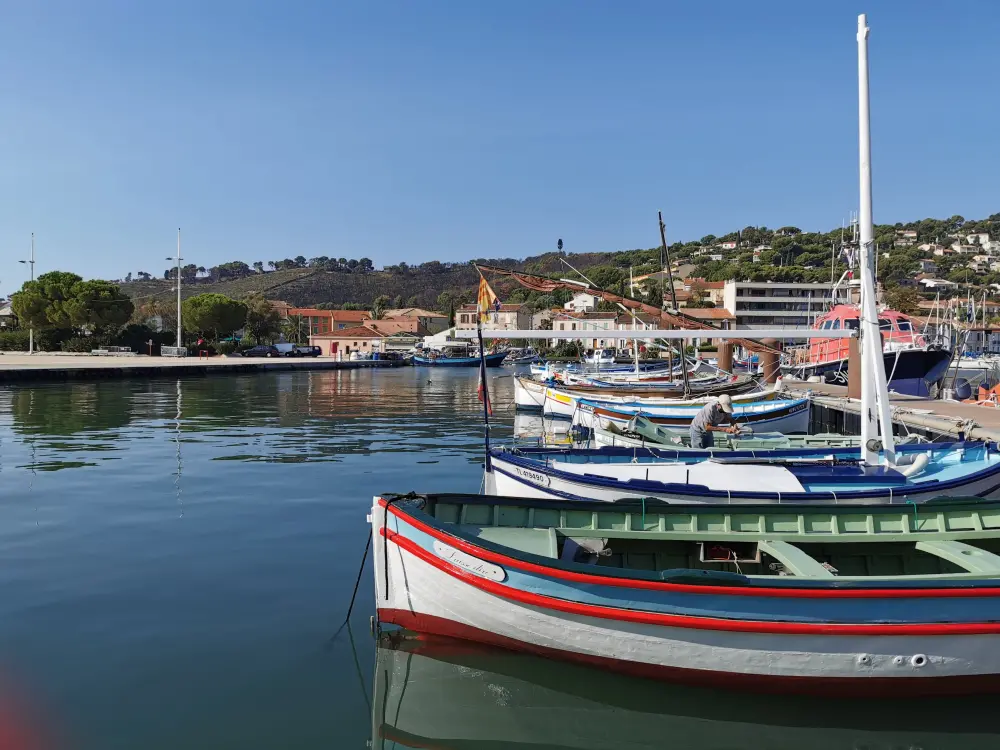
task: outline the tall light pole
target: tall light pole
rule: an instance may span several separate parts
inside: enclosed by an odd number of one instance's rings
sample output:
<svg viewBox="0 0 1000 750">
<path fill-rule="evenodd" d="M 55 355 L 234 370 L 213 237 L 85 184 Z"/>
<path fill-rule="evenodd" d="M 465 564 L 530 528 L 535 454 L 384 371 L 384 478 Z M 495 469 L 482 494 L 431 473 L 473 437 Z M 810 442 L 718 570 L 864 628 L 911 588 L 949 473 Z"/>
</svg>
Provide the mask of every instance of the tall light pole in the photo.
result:
<svg viewBox="0 0 1000 750">
<path fill-rule="evenodd" d="M 32 231 L 31 236 L 31 244 L 30 259 L 26 261 L 24 260 L 18 261 L 21 263 L 30 265 L 30 280 L 34 281 L 35 248 L 34 235 Z M 29 355 L 33 354 L 33 325 L 29 329 Z"/>
<path fill-rule="evenodd" d="M 179 350 L 182 346 L 181 300 L 181 242 L 180 227 L 177 231 L 176 273 L 176 290 L 177 294 L 176 301 L 177 328 L 176 335 L 176 346 Z M 168 256 L 166 260 L 175 260 Z"/>
</svg>

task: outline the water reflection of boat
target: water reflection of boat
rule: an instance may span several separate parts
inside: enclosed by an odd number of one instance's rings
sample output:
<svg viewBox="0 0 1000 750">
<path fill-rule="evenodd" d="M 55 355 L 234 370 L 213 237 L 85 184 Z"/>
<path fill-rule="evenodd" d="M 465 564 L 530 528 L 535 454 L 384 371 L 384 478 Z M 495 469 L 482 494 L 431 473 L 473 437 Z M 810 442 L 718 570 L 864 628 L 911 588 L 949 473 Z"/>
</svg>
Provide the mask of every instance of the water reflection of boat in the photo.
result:
<svg viewBox="0 0 1000 750">
<path fill-rule="evenodd" d="M 571 428 L 571 423 L 565 420 L 549 418 L 539 414 L 517 412 L 514 418 L 513 436 L 516 441 L 521 444 L 528 442 L 539 445 L 572 445 Z"/>
<path fill-rule="evenodd" d="M 740 695 L 738 701 L 725 692 L 636 680 L 591 668 L 442 639 L 415 639 L 403 632 L 382 635 L 377 652 L 373 694 L 372 747 L 376 750 L 418 748 L 499 750 L 503 748 L 659 749 L 665 747 L 740 750 L 834 750 L 924 748 L 975 750 L 998 747 L 1000 732 L 985 701 L 937 700 L 931 707 L 912 700 L 819 700 L 802 696 Z"/>
<path fill-rule="evenodd" d="M 415 365 L 444 367 L 480 367 L 480 359 L 479 355 L 471 356 L 461 356 L 452 352 L 437 353 L 431 352 L 423 354 L 414 355 L 412 360 Z M 483 358 L 487 367 L 500 367 L 507 353 L 503 352 L 486 354 Z"/>
</svg>

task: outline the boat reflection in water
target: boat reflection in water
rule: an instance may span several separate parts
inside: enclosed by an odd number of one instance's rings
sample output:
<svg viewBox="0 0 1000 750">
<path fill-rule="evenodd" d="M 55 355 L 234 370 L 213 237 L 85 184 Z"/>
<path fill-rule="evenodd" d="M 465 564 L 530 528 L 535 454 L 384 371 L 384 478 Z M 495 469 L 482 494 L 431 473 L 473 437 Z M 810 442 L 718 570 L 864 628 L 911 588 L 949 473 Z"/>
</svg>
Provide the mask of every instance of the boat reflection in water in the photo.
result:
<svg viewBox="0 0 1000 750">
<path fill-rule="evenodd" d="M 513 438 L 519 444 L 546 446 L 572 446 L 572 424 L 565 420 L 549 418 L 537 413 L 529 413 L 519 412 L 514 415 Z"/>
<path fill-rule="evenodd" d="M 837 700 L 716 691 L 631 678 L 590 668 L 448 639 L 427 638 L 399 631 L 382 633 L 377 651 L 373 696 L 372 747 L 376 750 L 415 748 L 500 750 L 504 748 L 579 748 L 583 749 L 694 748 L 701 750 L 834 750 L 924 748 L 975 750 L 1000 747 L 1000 724 L 993 720 L 988 699 L 950 698 L 924 702 L 913 700 Z"/>
</svg>

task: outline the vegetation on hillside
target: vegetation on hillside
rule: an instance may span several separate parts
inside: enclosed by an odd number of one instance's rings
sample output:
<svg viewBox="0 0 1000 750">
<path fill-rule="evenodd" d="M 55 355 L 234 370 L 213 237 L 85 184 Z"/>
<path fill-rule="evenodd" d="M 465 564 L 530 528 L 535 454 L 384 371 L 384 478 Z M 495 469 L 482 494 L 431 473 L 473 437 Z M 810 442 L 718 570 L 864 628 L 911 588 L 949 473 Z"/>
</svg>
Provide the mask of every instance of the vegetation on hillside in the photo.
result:
<svg viewBox="0 0 1000 750">
<path fill-rule="evenodd" d="M 214 292 L 238 299 L 255 294 L 301 306 L 372 310 L 376 298 L 387 297 L 389 307 L 420 306 L 452 314 L 460 305 L 474 300 L 478 275 L 471 264 L 430 261 L 416 265 L 401 263 L 376 270 L 369 258 L 356 259 L 301 256 L 271 261 L 231 261 L 206 269 L 192 264 L 181 268 L 183 296 Z M 711 281 L 740 280 L 793 282 L 826 281 L 839 277 L 848 265 L 840 250 L 846 234 L 841 226 L 827 232 L 804 232 L 796 226 L 773 228 L 749 226 L 721 235 L 707 235 L 698 240 L 670 245 L 669 254 L 672 262 L 692 264 L 691 275 Z M 911 280 L 919 273 L 920 260 L 933 256 L 938 268 L 934 275 L 966 285 L 1000 284 L 1000 272 L 969 269 L 966 255 L 931 256 L 917 247 L 928 242 L 949 246 L 955 237 L 980 231 L 1000 241 L 1000 213 L 986 219 L 969 221 L 960 216 L 874 227 L 879 256 L 878 277 L 888 287 Z M 661 269 L 660 247 L 613 252 L 567 255 L 559 251 L 526 258 L 475 259 L 482 263 L 534 273 L 576 277 L 562 260 L 567 260 L 600 287 L 628 294 L 630 272 L 635 278 Z M 165 269 L 164 279 L 154 280 L 148 273 L 124 283 L 121 287 L 141 305 L 150 300 L 168 300 L 173 293 L 176 269 Z M 557 301 L 554 296 L 527 292 L 510 279 L 497 280 L 496 291 L 508 302 L 527 302 L 539 309 Z M 915 230 L 917 239 L 899 247 L 899 231 Z M 660 289 L 654 284 L 643 284 L 647 296 L 655 301 Z M 693 305 L 711 305 L 702 293 L 694 293 Z"/>
</svg>

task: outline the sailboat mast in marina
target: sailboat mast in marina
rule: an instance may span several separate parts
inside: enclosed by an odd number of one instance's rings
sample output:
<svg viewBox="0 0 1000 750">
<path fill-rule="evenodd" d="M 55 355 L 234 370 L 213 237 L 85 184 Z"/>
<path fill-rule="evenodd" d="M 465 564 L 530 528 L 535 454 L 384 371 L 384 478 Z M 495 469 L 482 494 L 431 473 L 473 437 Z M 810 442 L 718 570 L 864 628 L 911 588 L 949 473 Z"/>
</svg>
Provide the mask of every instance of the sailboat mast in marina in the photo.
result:
<svg viewBox="0 0 1000 750">
<path fill-rule="evenodd" d="M 872 194 L 870 114 L 868 49 L 869 30 L 865 14 L 858 16 L 859 147 L 860 209 L 859 215 L 860 245 L 861 303 L 860 341 L 862 365 L 862 398 L 861 429 L 862 457 L 867 465 L 877 465 L 879 461 L 878 427 L 881 426 L 882 446 L 887 463 L 895 465 L 895 455 L 886 376 L 882 363 L 882 348 L 873 273 L 874 242 Z"/>
</svg>

